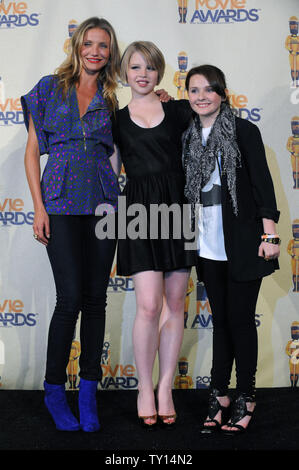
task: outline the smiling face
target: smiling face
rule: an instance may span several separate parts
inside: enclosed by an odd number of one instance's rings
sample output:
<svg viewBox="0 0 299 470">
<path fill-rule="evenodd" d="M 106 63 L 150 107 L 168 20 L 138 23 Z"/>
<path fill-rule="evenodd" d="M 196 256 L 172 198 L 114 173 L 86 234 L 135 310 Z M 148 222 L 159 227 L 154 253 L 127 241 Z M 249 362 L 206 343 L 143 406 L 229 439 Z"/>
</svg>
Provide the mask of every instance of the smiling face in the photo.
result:
<svg viewBox="0 0 299 470">
<path fill-rule="evenodd" d="M 152 92 L 157 84 L 158 80 L 158 71 L 152 66 L 147 63 L 142 54 L 138 52 L 134 52 L 131 57 L 129 61 L 127 72 L 127 82 L 131 89 L 133 94 L 137 94 L 144 95 Z"/>
<path fill-rule="evenodd" d="M 99 72 L 108 62 L 110 55 L 110 37 L 108 33 L 104 30 L 99 28 L 91 28 L 85 33 L 82 45 L 80 51 L 80 55 L 84 71 L 85 70 L 88 74 L 95 74 Z"/>
<path fill-rule="evenodd" d="M 219 113 L 221 104 L 223 100 L 223 98 L 215 92 L 208 81 L 204 75 L 196 74 L 190 77 L 188 93 L 191 107 L 199 116 L 203 127 L 208 127 L 212 126 L 216 118 Z"/>
</svg>

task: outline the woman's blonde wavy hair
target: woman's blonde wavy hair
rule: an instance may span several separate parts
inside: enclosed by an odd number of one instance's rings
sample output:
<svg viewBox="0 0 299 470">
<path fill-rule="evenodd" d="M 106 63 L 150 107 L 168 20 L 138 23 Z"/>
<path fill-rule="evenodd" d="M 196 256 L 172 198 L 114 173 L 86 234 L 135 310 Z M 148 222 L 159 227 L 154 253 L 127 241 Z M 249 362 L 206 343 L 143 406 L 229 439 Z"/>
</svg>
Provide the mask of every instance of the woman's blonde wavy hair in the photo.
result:
<svg viewBox="0 0 299 470">
<path fill-rule="evenodd" d="M 80 75 L 82 68 L 82 63 L 80 53 L 81 47 L 83 43 L 85 33 L 90 29 L 94 28 L 98 28 L 107 32 L 110 38 L 110 57 L 108 63 L 100 70 L 99 79 L 103 85 L 103 95 L 106 100 L 110 110 L 114 110 L 117 106 L 116 90 L 120 64 L 120 53 L 115 32 L 110 23 L 106 19 L 95 17 L 91 17 L 80 24 L 76 29 L 71 39 L 69 54 L 64 62 L 56 69 L 55 73 L 58 77 L 58 83 L 63 92 L 64 96 L 66 97 L 71 87 L 78 83 L 80 79 Z"/>
</svg>

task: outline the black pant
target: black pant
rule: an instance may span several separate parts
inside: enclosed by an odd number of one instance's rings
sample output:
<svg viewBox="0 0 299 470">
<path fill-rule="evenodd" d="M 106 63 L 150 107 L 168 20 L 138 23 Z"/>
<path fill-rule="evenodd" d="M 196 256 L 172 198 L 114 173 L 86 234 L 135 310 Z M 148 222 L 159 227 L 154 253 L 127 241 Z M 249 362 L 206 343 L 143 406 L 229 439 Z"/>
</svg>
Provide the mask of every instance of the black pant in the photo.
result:
<svg viewBox="0 0 299 470">
<path fill-rule="evenodd" d="M 257 352 L 258 348 L 257 331 L 255 320 L 255 312 L 258 295 L 261 284 L 261 279 L 245 282 L 235 282 L 228 276 L 228 263 L 224 261 L 215 261 L 199 257 L 197 267 L 198 277 L 204 282 L 211 307 L 213 322 L 213 357 L 211 375 L 211 388 L 217 388 L 222 395 L 226 395 L 230 380 L 234 359 L 236 367 L 237 391 L 241 393 L 254 394 L 255 386 L 255 378 L 257 363 Z"/>
<path fill-rule="evenodd" d="M 116 240 L 99 240 L 95 234 L 95 227 L 100 217 L 92 215 L 50 215 L 50 223 L 51 235 L 47 250 L 53 272 L 56 287 L 57 301 L 49 329 L 46 374 L 46 382 L 54 384 L 62 384 L 66 382 L 66 369 L 69 359 L 72 341 L 79 312 L 81 311 L 80 335 L 81 351 L 79 362 L 80 368 L 80 376 L 87 380 L 101 380 L 102 375 L 101 364 L 102 347 L 104 338 L 105 326 L 106 293 L 116 245 Z"/>
</svg>

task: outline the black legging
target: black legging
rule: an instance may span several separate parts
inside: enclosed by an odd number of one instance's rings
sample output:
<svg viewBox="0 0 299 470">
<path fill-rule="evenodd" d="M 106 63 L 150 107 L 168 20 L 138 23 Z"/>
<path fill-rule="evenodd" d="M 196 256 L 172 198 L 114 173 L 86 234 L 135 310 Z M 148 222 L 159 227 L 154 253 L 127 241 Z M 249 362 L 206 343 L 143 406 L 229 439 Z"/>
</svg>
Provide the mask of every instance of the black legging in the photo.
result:
<svg viewBox="0 0 299 470">
<path fill-rule="evenodd" d="M 255 317 L 255 312 L 258 295 L 261 284 L 261 279 L 245 282 L 235 282 L 228 277 L 228 263 L 224 261 L 215 261 L 199 257 L 197 267 L 198 277 L 204 282 L 211 307 L 213 322 L 213 357 L 211 375 L 211 387 L 219 390 L 222 395 L 226 395 L 230 380 L 233 362 L 235 359 L 236 367 L 237 391 L 252 396 L 255 390 L 255 378 L 257 363 L 257 351 L 258 347 Z"/>
<path fill-rule="evenodd" d="M 55 310 L 50 324 L 48 342 L 46 373 L 45 379 L 50 384 L 62 384 L 66 382 L 66 368 L 68 363 L 75 327 L 79 312 L 81 311 L 80 340 L 81 344 L 81 352 L 79 360 L 80 370 L 80 376 L 87 380 L 102 380 L 101 357 L 105 328 L 106 293 L 116 245 L 116 240 L 99 240 L 95 234 L 95 226 L 100 218 L 93 215 L 50 215 L 50 223 L 51 235 L 47 250 L 53 272 L 56 287 L 57 299 Z"/>
</svg>

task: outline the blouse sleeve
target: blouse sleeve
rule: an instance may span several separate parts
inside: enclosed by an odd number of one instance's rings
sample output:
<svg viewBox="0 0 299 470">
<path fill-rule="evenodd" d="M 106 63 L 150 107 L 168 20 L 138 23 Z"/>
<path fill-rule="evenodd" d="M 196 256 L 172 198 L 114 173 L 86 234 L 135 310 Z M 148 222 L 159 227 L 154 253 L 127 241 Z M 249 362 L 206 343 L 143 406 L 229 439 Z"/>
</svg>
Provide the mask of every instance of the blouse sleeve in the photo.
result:
<svg viewBox="0 0 299 470">
<path fill-rule="evenodd" d="M 243 141 L 242 150 L 242 154 L 245 159 L 246 166 L 248 171 L 253 190 L 254 197 L 258 208 L 258 217 L 270 219 L 277 223 L 279 219 L 280 213 L 277 209 L 276 200 L 272 178 L 268 167 L 265 150 L 260 131 L 258 127 L 249 121 L 245 121 L 248 132 L 246 136 L 246 141 Z"/>
<path fill-rule="evenodd" d="M 23 109 L 24 119 L 25 124 L 28 132 L 29 128 L 29 119 L 31 114 L 34 125 L 39 145 L 40 155 L 48 153 L 48 142 L 47 135 L 43 127 L 46 106 L 51 84 L 53 81 L 53 76 L 46 76 L 41 79 L 30 92 L 23 96 L 21 96 L 21 104 Z"/>
<path fill-rule="evenodd" d="M 173 101 L 176 111 L 177 122 L 178 122 L 182 130 L 183 131 L 184 131 L 188 128 L 190 123 L 192 119 L 193 112 L 189 102 L 189 100 L 187 100 L 181 99 L 183 100 L 179 100 Z"/>
</svg>

